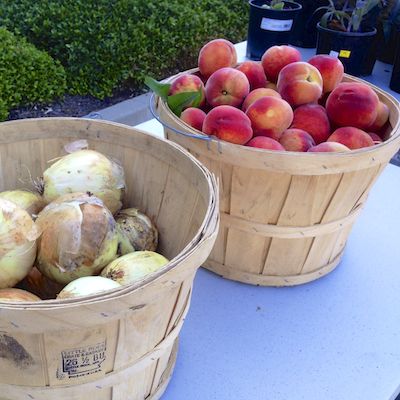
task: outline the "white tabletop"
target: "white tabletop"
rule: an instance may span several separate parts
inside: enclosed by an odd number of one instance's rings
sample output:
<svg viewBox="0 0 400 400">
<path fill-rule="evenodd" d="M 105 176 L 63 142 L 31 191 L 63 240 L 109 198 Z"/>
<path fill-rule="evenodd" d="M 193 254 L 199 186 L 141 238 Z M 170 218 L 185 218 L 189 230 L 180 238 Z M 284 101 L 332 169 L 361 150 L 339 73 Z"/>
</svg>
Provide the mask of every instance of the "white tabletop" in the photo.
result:
<svg viewBox="0 0 400 400">
<path fill-rule="evenodd" d="M 356 223 L 349 238 L 343 259 L 335 271 L 318 280 L 301 286 L 286 288 L 257 287 L 226 280 L 200 268 L 196 276 L 191 308 L 182 331 L 176 369 L 162 400 L 394 400 L 400 389 L 400 168 L 389 164 L 372 190 L 366 206 Z M 379 63 L 373 76 L 368 79 L 386 89 L 390 78 L 390 66 Z M 162 135 L 162 128 L 155 120 L 137 126 L 156 135 Z M 307 59 L 315 50 L 301 50 Z M 244 45 L 240 44 L 243 55 Z"/>
</svg>

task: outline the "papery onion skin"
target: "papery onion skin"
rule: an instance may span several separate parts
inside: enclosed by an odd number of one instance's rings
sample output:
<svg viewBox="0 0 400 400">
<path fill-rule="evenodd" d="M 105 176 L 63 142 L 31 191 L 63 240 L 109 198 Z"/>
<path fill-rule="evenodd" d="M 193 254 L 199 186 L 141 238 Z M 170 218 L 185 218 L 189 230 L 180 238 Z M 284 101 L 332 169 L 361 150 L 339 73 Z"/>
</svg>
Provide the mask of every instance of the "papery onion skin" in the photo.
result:
<svg viewBox="0 0 400 400">
<path fill-rule="evenodd" d="M 121 208 L 125 184 L 124 172 L 122 166 L 116 162 L 111 160 L 104 155 L 94 150 L 80 150 L 67 155 L 57 161 L 43 173 L 43 197 L 47 203 L 51 202 L 60 196 L 68 193 L 79 192 L 89 192 L 100 198 L 113 214 Z"/>
<path fill-rule="evenodd" d="M 95 275 L 117 257 L 118 241 L 118 234 L 115 221 L 111 213 L 97 197 L 82 193 L 80 194 L 68 194 L 49 204 L 38 216 L 37 223 L 42 231 L 42 235 L 38 243 L 37 267 L 47 278 L 64 285 L 81 277 Z"/>
<path fill-rule="evenodd" d="M 16 288 L 8 288 L 4 289 L 0 289 L 0 302 L 32 302 L 41 301 L 41 299 L 37 296 L 25 290 L 20 289 Z"/>
<path fill-rule="evenodd" d="M 58 294 L 57 299 L 66 299 L 73 298 L 101 293 L 115 288 L 121 287 L 121 285 L 117 282 L 107 278 L 99 276 L 91 276 L 79 278 L 71 282 L 63 288 L 63 290 Z"/>
<path fill-rule="evenodd" d="M 120 257 L 115 260 L 102 270 L 101 276 L 114 280 L 123 285 L 131 284 L 140 280 L 162 268 L 164 266 L 170 261 L 158 253 L 150 251 L 135 251 L 137 252 L 130 253 Z"/>
<path fill-rule="evenodd" d="M 152 251 L 156 250 L 158 243 L 158 233 L 157 229 L 148 216 L 141 212 L 135 208 L 129 208 L 120 211 L 115 217 L 117 224 L 122 236 L 119 254 L 123 255 L 131 252 L 134 250 L 139 251 L 143 251 L 147 250 Z"/>
<path fill-rule="evenodd" d="M 0 192 L 0 198 L 8 200 L 14 203 L 23 209 L 27 211 L 29 215 L 33 218 L 35 218 L 39 212 L 43 209 L 46 203 L 40 194 L 32 192 L 25 190 L 11 190 L 7 191 Z"/>
<path fill-rule="evenodd" d="M 12 202 L 4 199 L 0 199 L 0 289 L 13 287 L 27 275 L 33 266 L 36 256 L 36 240 L 40 233 L 36 225 L 29 214 L 24 210 Z"/>
</svg>

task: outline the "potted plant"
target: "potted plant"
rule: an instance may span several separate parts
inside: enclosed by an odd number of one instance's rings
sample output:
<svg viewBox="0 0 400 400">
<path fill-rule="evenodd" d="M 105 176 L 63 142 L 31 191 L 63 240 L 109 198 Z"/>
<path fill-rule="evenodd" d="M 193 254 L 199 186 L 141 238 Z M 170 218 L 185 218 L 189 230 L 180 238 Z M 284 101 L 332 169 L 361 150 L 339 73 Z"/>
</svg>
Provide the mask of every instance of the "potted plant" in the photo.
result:
<svg viewBox="0 0 400 400">
<path fill-rule="evenodd" d="M 376 21 L 380 11 L 380 7 L 384 6 L 383 0 L 355 0 L 337 1 L 335 5 L 334 0 L 329 0 L 329 5 L 321 8 L 326 11 L 317 25 L 318 34 L 316 54 L 330 54 L 339 58 L 342 62 L 347 73 L 357 76 L 365 76 L 371 74 L 376 60 Z"/>
<path fill-rule="evenodd" d="M 293 29 L 294 23 L 302 7 L 300 4 L 290 0 L 249 0 L 250 9 L 247 42 L 247 57 L 254 60 L 260 60 L 265 51 L 270 47 L 274 45 L 289 44 L 291 41 L 291 36 Z"/>
</svg>

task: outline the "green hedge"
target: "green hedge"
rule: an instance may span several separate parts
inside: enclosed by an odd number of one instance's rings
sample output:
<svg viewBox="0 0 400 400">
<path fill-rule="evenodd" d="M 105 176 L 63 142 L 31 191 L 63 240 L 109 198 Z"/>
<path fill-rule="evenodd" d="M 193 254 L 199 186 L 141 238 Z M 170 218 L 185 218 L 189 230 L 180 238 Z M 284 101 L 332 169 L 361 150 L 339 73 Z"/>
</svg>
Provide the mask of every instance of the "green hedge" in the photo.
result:
<svg viewBox="0 0 400 400">
<path fill-rule="evenodd" d="M 63 67 L 56 62 L 46 53 L 37 49 L 31 44 L 27 43 L 24 38 L 18 38 L 4 28 L 0 28 L 0 120 L 4 120 L 8 114 L 8 110 L 13 107 L 35 103 L 44 103 L 64 94 L 66 89 L 66 77 Z"/>
<path fill-rule="evenodd" d="M 142 87 L 145 74 L 159 78 L 189 67 L 196 66 L 198 51 L 205 42 L 216 37 L 223 37 L 235 42 L 243 40 L 246 36 L 248 20 L 248 3 L 244 0 L 73 0 L 52 0 L 35 2 L 31 0 L 14 0 L 10 2 L 4 2 L 0 8 L 0 24 L 6 25 L 8 29 L 24 35 L 39 48 L 45 50 L 54 58 L 60 60 L 67 72 L 68 91 L 73 94 L 91 94 L 100 98 L 110 95 L 115 88 L 125 85 L 132 87 Z"/>
</svg>

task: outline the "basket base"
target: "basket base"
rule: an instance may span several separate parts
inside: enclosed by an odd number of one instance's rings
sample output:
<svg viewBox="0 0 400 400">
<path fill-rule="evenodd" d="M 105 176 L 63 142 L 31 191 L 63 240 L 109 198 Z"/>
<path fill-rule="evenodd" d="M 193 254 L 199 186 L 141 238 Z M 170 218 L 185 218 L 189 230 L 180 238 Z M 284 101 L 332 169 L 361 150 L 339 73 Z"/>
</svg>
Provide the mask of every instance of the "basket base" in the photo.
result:
<svg viewBox="0 0 400 400">
<path fill-rule="evenodd" d="M 343 251 L 337 255 L 334 260 L 322 267 L 309 273 L 294 275 L 278 276 L 254 274 L 234 269 L 209 259 L 204 263 L 203 267 L 223 277 L 224 278 L 244 283 L 260 286 L 272 286 L 276 287 L 293 286 L 307 283 L 322 277 L 326 275 L 336 268 L 342 257 L 344 251 Z"/>
</svg>

